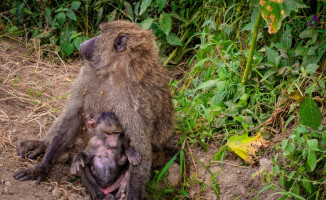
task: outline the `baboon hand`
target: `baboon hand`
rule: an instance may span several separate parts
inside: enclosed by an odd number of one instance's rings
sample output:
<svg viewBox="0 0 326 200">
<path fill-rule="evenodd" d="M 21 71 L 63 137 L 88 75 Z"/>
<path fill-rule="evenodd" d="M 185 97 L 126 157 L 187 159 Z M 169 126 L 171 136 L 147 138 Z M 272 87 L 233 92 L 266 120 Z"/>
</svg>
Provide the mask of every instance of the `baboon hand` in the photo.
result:
<svg viewBox="0 0 326 200">
<path fill-rule="evenodd" d="M 21 158 L 25 158 L 26 156 L 31 159 L 33 159 L 35 158 L 46 151 L 46 146 L 43 141 L 33 140 L 25 140 L 18 142 L 17 148 L 18 154 Z"/>
<path fill-rule="evenodd" d="M 37 166 L 36 167 L 25 169 L 20 170 L 14 174 L 14 177 L 15 179 L 20 181 L 20 182 L 28 180 L 36 180 L 39 185 L 41 181 L 45 179 L 45 178 L 48 173 L 45 169 Z"/>
<path fill-rule="evenodd" d="M 90 159 L 89 160 L 88 155 L 85 151 L 81 151 L 76 155 L 74 156 L 73 161 L 71 165 L 71 170 L 70 168 L 71 174 L 76 174 L 80 169 L 80 167 L 85 167 L 85 165 L 89 163 Z"/>
<path fill-rule="evenodd" d="M 128 159 L 129 162 L 134 165 L 138 165 L 140 163 L 141 159 L 141 155 L 137 152 L 133 150 L 127 150 L 126 152 Z"/>
</svg>

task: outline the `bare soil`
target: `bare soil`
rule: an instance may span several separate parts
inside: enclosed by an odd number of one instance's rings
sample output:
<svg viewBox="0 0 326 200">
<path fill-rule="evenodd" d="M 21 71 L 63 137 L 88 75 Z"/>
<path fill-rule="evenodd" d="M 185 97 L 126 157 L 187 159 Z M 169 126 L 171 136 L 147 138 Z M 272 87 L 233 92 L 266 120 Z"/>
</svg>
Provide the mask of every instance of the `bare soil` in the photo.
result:
<svg viewBox="0 0 326 200">
<path fill-rule="evenodd" d="M 83 61 L 76 61 L 71 64 L 63 63 L 57 56 L 57 63 L 42 58 L 37 50 L 29 49 L 22 44 L 10 41 L 0 40 L 0 157 L 0 199 L 7 200 L 34 200 L 49 200 L 56 199 L 65 200 L 90 199 L 88 193 L 80 183 L 79 178 L 70 174 L 69 169 L 72 157 L 77 149 L 62 157 L 59 162 L 53 169 L 47 180 L 38 185 L 33 181 L 19 182 L 13 179 L 13 174 L 17 169 L 34 166 L 39 160 L 22 159 L 17 156 L 16 147 L 18 141 L 26 139 L 42 139 L 45 135 L 52 122 L 60 113 L 67 100 L 67 92 L 70 84 L 76 76 Z M 219 188 L 219 199 L 223 200 L 242 199 L 240 200 L 253 199 L 263 187 L 260 176 L 251 177 L 259 170 L 259 166 L 245 166 L 242 160 L 232 153 L 228 153 L 227 157 L 222 164 L 218 162 L 213 163 L 208 167 L 214 175 L 218 171 L 216 178 Z M 191 166 L 190 191 L 187 191 L 191 199 L 218 199 L 211 185 L 212 181 L 212 176 L 201 164 L 194 159 L 190 161 Z M 214 154 L 219 150 L 216 144 L 212 144 L 207 152 L 199 147 L 191 147 L 192 154 L 206 165 L 210 163 Z M 178 165 L 174 164 L 169 170 L 169 180 L 173 183 L 179 177 Z M 275 195 L 271 197 L 272 191 L 266 191 L 257 199 L 277 199 Z"/>
</svg>

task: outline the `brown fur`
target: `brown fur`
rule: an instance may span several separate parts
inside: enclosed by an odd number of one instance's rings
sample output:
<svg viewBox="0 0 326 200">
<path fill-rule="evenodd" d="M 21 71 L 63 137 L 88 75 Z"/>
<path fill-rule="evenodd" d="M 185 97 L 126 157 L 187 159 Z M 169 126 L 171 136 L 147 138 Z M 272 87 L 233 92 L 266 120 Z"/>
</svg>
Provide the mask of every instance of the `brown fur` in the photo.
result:
<svg viewBox="0 0 326 200">
<path fill-rule="evenodd" d="M 77 136 L 83 134 L 82 128 L 85 114 L 96 119 L 104 111 L 109 111 L 115 113 L 136 151 L 140 153 L 142 158 L 141 163 L 137 166 L 131 166 L 130 180 L 127 192 L 129 199 L 139 199 L 143 197 L 144 187 L 150 175 L 152 156 L 152 145 L 160 147 L 173 133 L 173 115 L 174 111 L 168 87 L 169 78 L 168 73 L 162 66 L 160 62 L 152 33 L 139 27 L 135 24 L 125 21 L 115 21 L 99 26 L 103 33 L 97 37 L 95 51 L 93 57 L 93 62 L 85 62 L 70 92 L 70 101 L 62 113 L 53 124 L 44 143 L 49 146 L 42 162 L 34 168 L 21 171 L 15 174 L 15 178 L 21 180 L 35 179 L 42 180 L 57 158 Z M 115 52 L 114 41 L 120 34 L 127 34 L 127 48 L 121 52 Z M 23 156 L 29 152 L 22 146 L 18 153 Z"/>
</svg>

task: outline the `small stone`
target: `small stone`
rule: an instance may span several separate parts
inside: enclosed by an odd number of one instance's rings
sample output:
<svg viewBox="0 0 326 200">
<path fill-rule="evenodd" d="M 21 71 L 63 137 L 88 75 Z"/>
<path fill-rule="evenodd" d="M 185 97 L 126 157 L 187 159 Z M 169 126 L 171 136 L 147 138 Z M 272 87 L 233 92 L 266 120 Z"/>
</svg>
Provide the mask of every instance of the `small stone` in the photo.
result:
<svg viewBox="0 0 326 200">
<path fill-rule="evenodd" d="M 10 187 L 13 185 L 8 181 L 5 181 L 4 185 Z"/>
<path fill-rule="evenodd" d="M 260 164 L 259 169 L 260 172 L 265 171 L 267 171 L 272 174 L 273 166 L 271 160 L 270 160 L 266 158 L 263 158 L 259 160 L 259 166 Z"/>
<path fill-rule="evenodd" d="M 239 174 L 242 172 L 239 170 L 237 170 L 236 173 Z"/>
<path fill-rule="evenodd" d="M 54 188 L 52 191 L 52 195 L 56 198 L 58 198 L 62 195 L 60 195 L 60 190 L 58 188 Z"/>
<path fill-rule="evenodd" d="M 195 192 L 194 190 L 190 192 L 189 194 L 192 198 L 196 193 L 196 190 Z"/>
<path fill-rule="evenodd" d="M 50 192 L 53 190 L 53 187 L 50 186 L 46 189 Z"/>
<path fill-rule="evenodd" d="M 3 194 L 9 194 L 9 190 L 8 187 L 4 187 L 3 192 Z"/>
</svg>

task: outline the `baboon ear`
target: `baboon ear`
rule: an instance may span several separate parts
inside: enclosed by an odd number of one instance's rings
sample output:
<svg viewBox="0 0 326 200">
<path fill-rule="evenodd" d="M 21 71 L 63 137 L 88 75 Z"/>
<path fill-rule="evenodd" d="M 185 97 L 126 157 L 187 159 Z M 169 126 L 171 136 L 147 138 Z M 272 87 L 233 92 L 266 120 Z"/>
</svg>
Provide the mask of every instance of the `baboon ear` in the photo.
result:
<svg viewBox="0 0 326 200">
<path fill-rule="evenodd" d="M 96 37 L 92 38 L 91 39 L 84 42 L 80 45 L 81 53 L 84 59 L 90 61 L 91 61 L 92 58 L 94 53 L 95 47 L 95 41 Z"/>
<path fill-rule="evenodd" d="M 96 126 L 96 122 L 93 118 L 89 118 L 87 121 L 87 126 L 88 130 L 92 132 L 92 130 L 93 132 Z"/>
<path fill-rule="evenodd" d="M 123 34 L 121 34 L 115 39 L 114 46 L 117 52 L 121 52 L 125 50 L 126 49 L 127 41 L 127 35 Z"/>
</svg>

